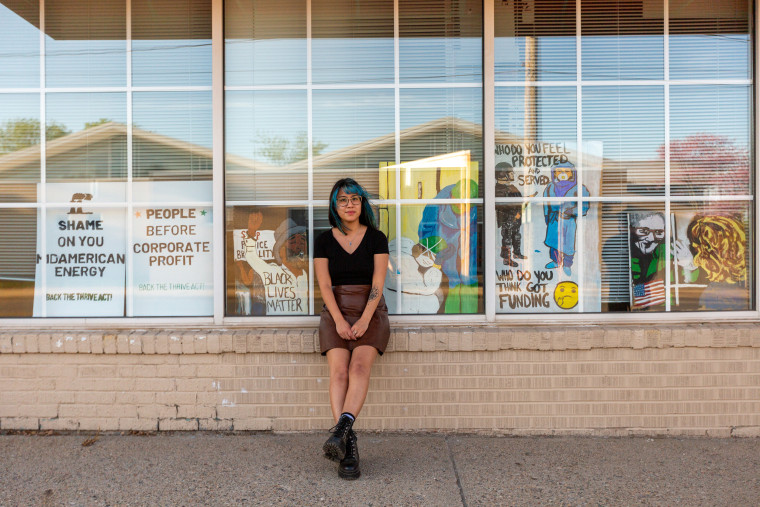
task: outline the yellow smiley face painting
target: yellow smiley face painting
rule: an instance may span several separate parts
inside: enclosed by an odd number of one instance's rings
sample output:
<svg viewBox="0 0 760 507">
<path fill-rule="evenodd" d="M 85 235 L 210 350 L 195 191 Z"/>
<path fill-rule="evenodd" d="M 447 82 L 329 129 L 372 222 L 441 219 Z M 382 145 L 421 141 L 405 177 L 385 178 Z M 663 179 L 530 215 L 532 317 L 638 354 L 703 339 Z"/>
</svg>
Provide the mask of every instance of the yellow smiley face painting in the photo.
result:
<svg viewBox="0 0 760 507">
<path fill-rule="evenodd" d="M 557 284 L 554 293 L 554 300 L 559 307 L 563 309 L 570 309 L 575 307 L 578 302 L 578 287 L 576 283 L 571 281 L 564 281 Z"/>
</svg>

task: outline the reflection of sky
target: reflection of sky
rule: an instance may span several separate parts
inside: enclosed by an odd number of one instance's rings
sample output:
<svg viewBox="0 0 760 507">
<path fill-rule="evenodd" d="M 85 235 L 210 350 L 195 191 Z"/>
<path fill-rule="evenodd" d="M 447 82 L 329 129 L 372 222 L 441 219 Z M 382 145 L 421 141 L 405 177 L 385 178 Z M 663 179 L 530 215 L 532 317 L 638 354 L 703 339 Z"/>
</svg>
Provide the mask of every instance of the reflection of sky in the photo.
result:
<svg viewBox="0 0 760 507">
<path fill-rule="evenodd" d="M 264 138 L 279 138 L 292 141 L 300 134 L 308 133 L 306 90 L 286 90 L 284 91 L 228 91 L 225 98 L 226 116 L 225 140 L 227 152 L 254 160 L 267 161 L 261 150 L 265 146 Z"/>
<path fill-rule="evenodd" d="M 536 37 L 536 80 L 576 80 L 576 64 L 575 37 L 561 36 L 563 37 Z M 525 79 L 526 73 L 525 62 L 525 37 L 496 37 L 495 42 L 495 64 L 496 80 L 520 81 Z"/>
<path fill-rule="evenodd" d="M 126 93 L 120 93 L 110 92 L 108 93 L 48 93 L 46 99 L 46 112 L 48 125 L 54 122 L 64 125 L 73 132 L 85 129 L 85 123 L 97 121 L 101 119 L 105 119 L 126 124 Z"/>
<path fill-rule="evenodd" d="M 210 40 L 193 39 L 189 40 L 172 39 L 163 41 L 153 40 L 132 40 L 133 86 L 211 86 L 212 53 Z"/>
<path fill-rule="evenodd" d="M 55 40 L 46 35 L 46 84 L 50 87 L 118 86 L 126 86 L 126 40 Z"/>
<path fill-rule="evenodd" d="M 40 99 L 40 94 L 0 94 L 0 124 L 13 120 L 17 120 L 22 118 L 39 120 L 40 112 L 40 107 L 39 103 Z"/>
<path fill-rule="evenodd" d="M 660 35 L 628 35 L 626 36 L 584 36 L 581 41 L 582 71 L 582 79 L 587 80 L 620 80 L 663 79 L 664 56 L 664 37 Z"/>
<path fill-rule="evenodd" d="M 9 87 L 39 87 L 39 32 L 37 28 L 0 3 L 0 86 Z"/>
<path fill-rule="evenodd" d="M 225 44 L 225 84 L 231 86 L 274 85 L 277 84 L 302 85 L 306 83 L 306 39 L 278 39 L 252 40 L 226 39 Z"/>
<path fill-rule="evenodd" d="M 400 79 L 402 83 L 419 82 L 464 82 L 469 83 L 482 81 L 482 39 L 478 37 L 463 37 L 441 38 L 437 37 L 419 38 L 402 37 L 399 41 Z"/>
<path fill-rule="evenodd" d="M 314 139 L 326 144 L 325 153 L 374 138 L 394 133 L 394 90 L 385 89 L 379 90 L 314 90 L 313 95 L 313 105 Z"/>
<path fill-rule="evenodd" d="M 349 39 L 315 38 L 312 42 L 312 79 L 315 84 L 326 83 L 392 83 L 394 79 L 394 44 L 392 38 L 355 38 Z"/>
<path fill-rule="evenodd" d="M 212 112 L 211 101 L 212 97 L 210 91 L 199 91 L 197 92 L 135 92 L 133 98 L 133 122 L 136 127 L 146 131 L 153 132 L 211 149 L 212 145 Z"/>
</svg>

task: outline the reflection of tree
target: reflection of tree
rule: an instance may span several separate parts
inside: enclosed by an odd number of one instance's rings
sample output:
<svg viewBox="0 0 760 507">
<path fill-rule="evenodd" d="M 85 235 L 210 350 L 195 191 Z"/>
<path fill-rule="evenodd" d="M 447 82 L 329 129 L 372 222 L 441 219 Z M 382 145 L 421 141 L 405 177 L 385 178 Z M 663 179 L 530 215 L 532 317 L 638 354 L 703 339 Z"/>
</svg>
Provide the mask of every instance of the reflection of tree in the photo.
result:
<svg viewBox="0 0 760 507">
<path fill-rule="evenodd" d="M 4 122 L 0 127 L 0 154 L 4 154 L 20 150 L 27 147 L 40 143 L 40 121 L 33 118 L 18 118 L 20 119 L 11 120 Z M 46 139 L 49 141 L 69 134 L 70 132 L 64 125 L 53 121 L 48 123 L 46 127 Z"/>
<path fill-rule="evenodd" d="M 275 164 L 285 165 L 302 160 L 308 159 L 308 136 L 304 131 L 296 135 L 295 139 L 290 140 L 282 136 L 261 134 L 256 141 L 262 145 L 261 151 L 265 157 Z M 313 156 L 318 156 L 327 146 L 328 144 L 313 140 L 312 145 Z"/>
<path fill-rule="evenodd" d="M 670 149 L 671 157 L 671 185 L 674 193 L 692 195 L 707 194 L 745 194 L 749 191 L 750 170 L 749 153 L 747 148 L 735 145 L 728 137 L 705 133 L 701 133 L 671 141 Z M 665 147 L 661 146 L 657 151 L 662 160 L 665 156 Z"/>
<path fill-rule="evenodd" d="M 101 118 L 99 119 L 91 122 L 87 122 L 84 124 L 84 128 L 87 129 L 91 128 L 107 123 L 111 122 L 112 120 L 105 118 Z"/>
</svg>

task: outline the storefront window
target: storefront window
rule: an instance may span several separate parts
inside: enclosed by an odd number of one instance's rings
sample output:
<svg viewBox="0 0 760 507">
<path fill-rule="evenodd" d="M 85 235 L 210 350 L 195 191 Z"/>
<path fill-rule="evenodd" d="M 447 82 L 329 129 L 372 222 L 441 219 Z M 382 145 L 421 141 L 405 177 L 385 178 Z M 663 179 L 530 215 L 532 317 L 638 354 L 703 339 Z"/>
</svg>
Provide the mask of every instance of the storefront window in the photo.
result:
<svg viewBox="0 0 760 507">
<path fill-rule="evenodd" d="M 210 1 L 178 3 L 159 0 L 120 0 L 72 2 L 45 0 L 43 9 L 33 2 L 3 2 L 0 8 L 0 59 L 4 70 L 0 79 L 0 238 L 0 317 L 95 317 L 211 315 L 213 306 L 211 235 L 211 90 Z M 46 27 L 42 41 L 37 29 Z"/>
<path fill-rule="evenodd" d="M 211 2 L 158 0 L 6 1 L 0 8 L 0 317 L 152 317 L 211 316 L 223 296 L 226 316 L 314 316 L 323 304 L 313 270 L 314 241 L 329 228 L 326 198 L 336 179 L 352 177 L 368 189 L 391 250 L 384 292 L 390 313 L 416 315 L 496 314 L 739 311 L 755 310 L 756 215 L 754 141 L 753 2 L 493 0 L 493 19 L 486 19 L 479 0 L 228 0 L 223 3 L 223 112 L 223 122 L 213 130 Z M 224 229 L 224 279 L 213 279 L 213 224 Z M 212 184 L 214 173 L 224 179 L 224 219 L 214 216 Z M 484 103 L 493 110 L 494 137 L 484 140 Z M 224 166 L 214 167 L 214 141 L 223 137 Z M 493 42 L 494 67 L 484 72 L 484 52 Z M 483 41 L 484 24 L 494 26 L 494 41 Z"/>
<path fill-rule="evenodd" d="M 754 308 L 752 279 L 754 252 L 753 192 L 751 46 L 751 3 L 584 1 L 563 10 L 552 0 L 525 2 L 495 2 L 496 52 L 495 161 L 497 255 L 495 296 L 497 313 L 633 312 L 749 310 Z M 579 48 L 567 53 L 561 77 L 550 71 L 550 49 L 565 40 L 564 48 Z M 552 34 L 540 26 L 542 14 L 560 9 L 565 23 Z M 576 19 L 580 19 L 580 34 L 573 38 Z"/>
<path fill-rule="evenodd" d="M 329 228 L 325 203 L 335 180 L 349 176 L 363 185 L 374 198 L 381 229 L 389 237 L 391 255 L 385 293 L 391 313 L 476 313 L 483 312 L 481 236 L 482 219 L 482 3 L 462 0 L 431 8 L 426 2 L 401 2 L 395 20 L 393 0 L 309 2 L 286 2 L 291 16 L 280 16 L 285 4 L 269 0 L 226 2 L 226 19 L 234 19 L 225 30 L 226 80 L 227 292 L 227 315 L 306 315 L 318 313 L 322 303 L 310 266 L 314 239 Z M 292 286 L 281 291 L 297 295 L 293 301 L 274 297 L 275 279 L 289 279 Z M 283 65 L 273 63 L 269 51 L 281 51 Z"/>
</svg>

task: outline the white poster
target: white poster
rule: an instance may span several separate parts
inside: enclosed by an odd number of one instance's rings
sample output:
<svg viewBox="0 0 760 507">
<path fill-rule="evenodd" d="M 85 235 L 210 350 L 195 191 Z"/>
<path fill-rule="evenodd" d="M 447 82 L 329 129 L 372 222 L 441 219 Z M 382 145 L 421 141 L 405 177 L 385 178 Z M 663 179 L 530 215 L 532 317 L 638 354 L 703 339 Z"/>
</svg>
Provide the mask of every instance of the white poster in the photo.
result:
<svg viewBox="0 0 760 507">
<path fill-rule="evenodd" d="M 37 241 L 38 246 L 33 317 L 107 317 L 124 315 L 125 300 L 126 230 L 124 209 L 90 207 L 82 204 L 112 203 L 124 200 L 124 183 L 85 183 L 53 183 L 46 186 L 47 202 L 71 203 L 68 208 L 48 208 L 46 215 L 44 238 L 42 226 L 38 226 Z M 43 224 L 41 209 L 38 213 L 38 224 Z M 44 243 L 46 252 L 43 259 L 41 251 Z M 46 277 L 43 282 L 43 269 Z"/>
<path fill-rule="evenodd" d="M 46 185 L 46 201 L 70 203 L 70 207 L 47 209 L 45 224 L 46 233 L 43 239 L 42 227 L 38 227 L 38 249 L 33 316 L 62 317 L 183 316 L 200 316 L 213 314 L 212 223 L 212 205 L 185 205 L 181 203 L 207 202 L 211 192 L 211 181 L 196 182 L 134 182 L 132 192 L 135 201 L 161 196 L 160 205 L 134 205 L 131 218 L 127 218 L 127 207 L 122 204 L 126 194 L 126 182 L 88 183 L 51 183 Z M 131 241 L 128 249 L 127 222 L 131 224 Z M 44 260 L 41 254 L 43 243 L 46 254 Z M 38 223 L 42 224 L 42 212 L 38 216 Z M 97 203 L 104 203 L 107 207 L 97 207 Z M 131 255 L 131 266 L 126 265 Z"/>
<path fill-rule="evenodd" d="M 132 221 L 132 257 L 133 261 L 132 278 L 133 316 L 201 316 L 213 314 L 212 223 L 212 206 L 177 206 L 170 203 L 189 202 L 203 202 L 211 192 L 211 181 L 194 182 L 134 182 L 133 195 L 160 195 L 163 205 L 133 207 Z"/>
<path fill-rule="evenodd" d="M 598 204 L 586 201 L 579 206 L 578 197 L 599 196 L 601 180 L 602 147 L 600 143 L 584 143 L 581 155 L 572 143 L 520 143 L 496 145 L 495 189 L 496 205 L 496 311 L 502 313 L 596 312 L 601 311 L 600 239 L 600 220 Z M 581 178 L 578 171 L 579 154 L 583 157 Z M 508 203 L 498 198 L 514 198 Z"/>
</svg>

